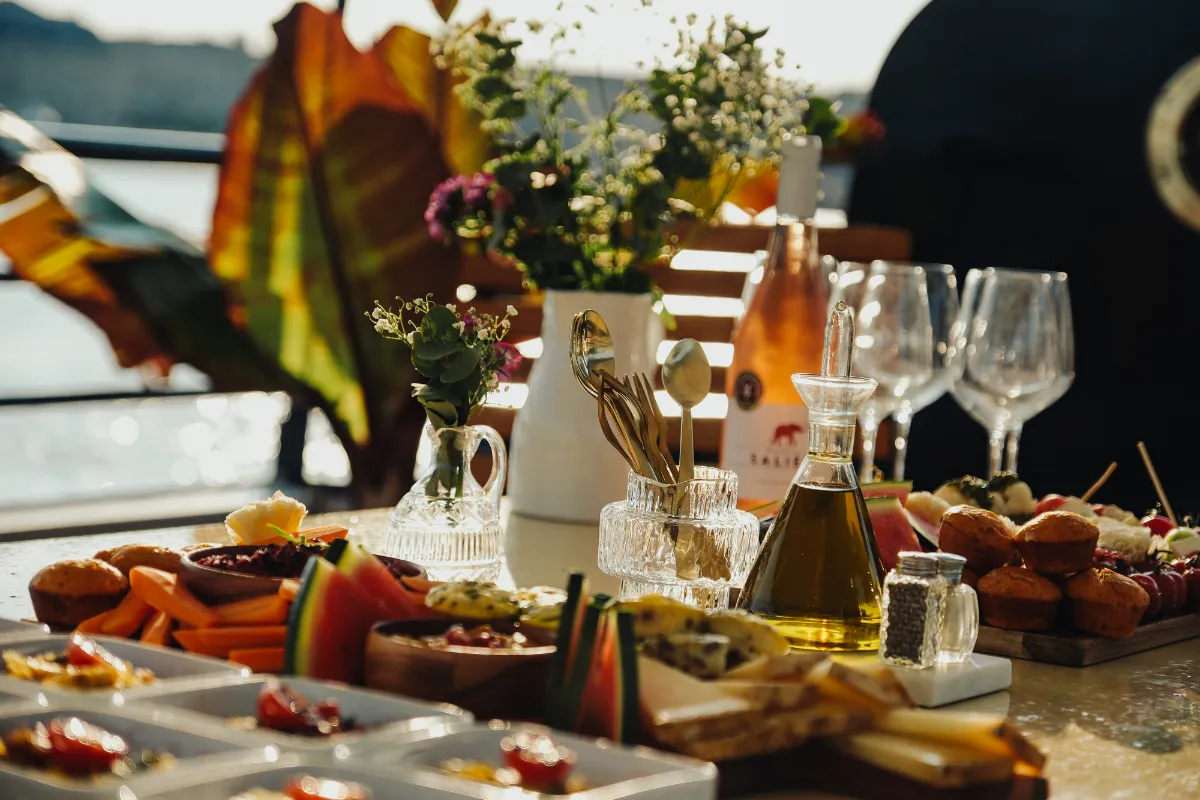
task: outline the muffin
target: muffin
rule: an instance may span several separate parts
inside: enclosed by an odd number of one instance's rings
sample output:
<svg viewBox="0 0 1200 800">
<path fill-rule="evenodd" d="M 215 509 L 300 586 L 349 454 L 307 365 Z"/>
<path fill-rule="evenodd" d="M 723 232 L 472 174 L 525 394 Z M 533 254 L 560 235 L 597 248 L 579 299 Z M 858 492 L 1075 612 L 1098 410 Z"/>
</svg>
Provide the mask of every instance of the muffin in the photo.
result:
<svg viewBox="0 0 1200 800">
<path fill-rule="evenodd" d="M 1040 515 L 1020 528 L 1014 537 L 1014 543 L 1026 566 L 1037 572 L 1049 575 L 1065 575 L 1091 568 L 1100 531 L 1095 524 L 1081 516 L 1070 512 L 1054 511 Z"/>
<path fill-rule="evenodd" d="M 134 544 L 119 547 L 97 553 L 94 558 L 108 563 L 118 568 L 126 577 L 134 566 L 146 566 L 174 573 L 178 572 L 181 558 L 181 553 L 173 549 L 149 544 Z"/>
<path fill-rule="evenodd" d="M 957 554 L 967 559 L 967 567 L 979 575 L 983 575 L 1007 564 L 1013 559 L 1016 553 L 1011 531 L 1000 516 L 984 509 L 962 505 L 952 507 L 943 514 L 939 534 L 939 546 L 942 551 Z"/>
<path fill-rule="evenodd" d="M 1047 578 L 1027 569 L 1019 567 L 1001 567 L 981 577 L 978 582 L 978 591 L 982 615 L 989 625 L 1002 629 L 1026 631 L 1039 631 L 1051 628 L 1056 618 L 1063 595 L 1062 591 Z"/>
<path fill-rule="evenodd" d="M 1132 579 L 1108 569 L 1089 568 L 1070 579 L 1066 585 L 1067 602 L 1073 626 L 1077 629 L 1109 638 L 1127 638 L 1133 635 L 1150 602 L 1149 594 Z"/>
<path fill-rule="evenodd" d="M 83 621 L 115 607 L 129 591 L 128 579 L 116 567 L 98 559 L 82 559 L 57 562 L 46 567 L 35 574 L 28 587 L 36 616 L 40 622 L 58 627 L 73 628 Z"/>
</svg>

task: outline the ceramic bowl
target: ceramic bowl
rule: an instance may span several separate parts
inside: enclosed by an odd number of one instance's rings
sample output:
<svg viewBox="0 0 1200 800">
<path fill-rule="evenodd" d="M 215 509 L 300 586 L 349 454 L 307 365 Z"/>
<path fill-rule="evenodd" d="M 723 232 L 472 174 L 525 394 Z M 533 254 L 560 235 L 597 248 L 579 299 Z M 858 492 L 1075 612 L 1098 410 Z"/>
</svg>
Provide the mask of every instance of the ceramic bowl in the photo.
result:
<svg viewBox="0 0 1200 800">
<path fill-rule="evenodd" d="M 261 545 L 234 545 L 201 549 L 185 553 L 182 558 L 179 573 L 188 589 L 205 603 L 222 604 L 272 594 L 278 591 L 284 578 L 250 575 L 233 572 L 200 564 L 198 560 L 210 555 L 225 554 L 251 554 Z M 400 561 L 405 575 L 415 577 L 425 577 L 426 571 L 417 564 L 385 556 L 376 556 L 387 565 Z"/>
<path fill-rule="evenodd" d="M 544 700 L 549 667 L 556 648 L 552 645 L 535 645 L 517 649 L 495 649 L 453 646 L 432 648 L 419 643 L 416 638 L 443 633 L 454 622 L 446 620 L 406 620 L 381 623 L 374 627 L 367 641 L 365 672 L 368 687 L 430 701 L 452 703 L 481 718 L 528 719 L 539 716 Z"/>
</svg>

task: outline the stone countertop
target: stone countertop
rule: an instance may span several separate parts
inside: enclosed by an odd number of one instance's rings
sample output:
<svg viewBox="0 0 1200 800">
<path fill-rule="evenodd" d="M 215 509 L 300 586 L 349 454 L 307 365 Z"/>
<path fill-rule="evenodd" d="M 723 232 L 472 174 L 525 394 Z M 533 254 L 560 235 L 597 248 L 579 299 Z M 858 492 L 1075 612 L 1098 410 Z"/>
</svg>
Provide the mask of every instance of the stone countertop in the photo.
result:
<svg viewBox="0 0 1200 800">
<path fill-rule="evenodd" d="M 1014 659 L 1011 689 L 960 703 L 955 708 L 1007 714 L 1047 754 L 1051 796 L 1057 800 L 1093 800 L 1097 798 L 1150 798 L 1166 800 L 1200 797 L 1200 637 L 1087 668 L 1068 668 Z M 39 568 L 57 560 L 89 557 L 99 550 L 141 541 L 179 548 L 195 542 L 226 542 L 223 526 L 202 526 L 0 543 L 0 617 L 18 619 L 33 614 L 26 589 L 29 580 Z M 500 582 L 510 585 L 563 585 L 572 568 L 585 569 L 595 590 L 615 593 L 616 583 L 595 569 L 597 532 L 594 526 L 566 525 L 511 516 L 506 523 L 506 566 Z M 369 546 L 378 543 L 387 520 L 388 509 L 312 516 L 310 525 L 336 522 L 352 528 L 353 536 Z"/>
</svg>

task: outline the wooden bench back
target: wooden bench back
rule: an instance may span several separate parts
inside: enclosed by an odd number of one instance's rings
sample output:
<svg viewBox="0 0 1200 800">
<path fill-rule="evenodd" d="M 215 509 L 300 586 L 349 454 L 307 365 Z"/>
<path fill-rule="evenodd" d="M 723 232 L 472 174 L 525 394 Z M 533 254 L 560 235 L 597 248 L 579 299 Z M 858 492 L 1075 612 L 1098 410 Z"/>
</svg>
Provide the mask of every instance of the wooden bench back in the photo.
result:
<svg viewBox="0 0 1200 800">
<path fill-rule="evenodd" d="M 509 303 L 519 310 L 509 339 L 516 344 L 540 336 L 542 318 L 541 297 L 523 293 L 519 271 L 502 267 L 481 256 L 464 259 L 461 282 L 474 287 L 477 298 L 470 303 L 483 311 L 500 314 Z M 911 238 L 906 230 L 879 226 L 852 226 L 819 229 L 818 240 L 819 251 L 843 261 L 904 260 L 911 256 Z M 696 268 L 678 269 L 672 264 L 651 267 L 653 278 L 667 295 L 682 295 L 694 297 L 741 298 L 747 272 Z M 729 226 L 713 226 L 690 238 L 686 228 L 676 230 L 675 240 L 688 242 L 687 250 L 747 254 L 766 249 L 772 227 L 763 226 Z M 670 341 L 691 337 L 703 343 L 730 343 L 736 318 L 730 317 L 676 314 L 677 328 L 666 333 Z M 695 444 L 698 456 L 714 461 L 720 444 L 722 418 L 698 418 L 695 422 Z M 478 414 L 478 422 L 494 426 L 506 439 L 511 432 L 514 410 L 489 406 Z M 723 395 L 725 383 L 725 366 L 714 364 L 712 391 Z M 524 383 L 533 360 L 527 358 L 512 382 Z M 672 447 L 677 446 L 678 428 L 672 425 Z M 651 377 L 660 386 L 658 374 Z"/>
</svg>

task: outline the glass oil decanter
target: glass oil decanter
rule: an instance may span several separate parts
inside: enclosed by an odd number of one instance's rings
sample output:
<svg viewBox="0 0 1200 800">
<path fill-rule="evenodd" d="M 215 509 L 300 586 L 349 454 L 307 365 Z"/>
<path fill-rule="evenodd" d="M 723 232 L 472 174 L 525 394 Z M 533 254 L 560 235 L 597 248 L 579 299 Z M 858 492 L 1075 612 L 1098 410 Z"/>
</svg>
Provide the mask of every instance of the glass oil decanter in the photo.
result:
<svg viewBox="0 0 1200 800">
<path fill-rule="evenodd" d="M 875 380 L 849 376 L 853 337 L 853 314 L 844 302 L 836 303 L 827 326 L 821 375 L 797 374 L 791 379 L 808 408 L 810 426 L 807 454 L 799 468 L 761 548 L 739 600 L 739 606 L 773 623 L 795 648 L 843 651 L 873 650 L 879 648 L 883 570 L 851 458 L 858 410 L 875 390 Z"/>
</svg>

